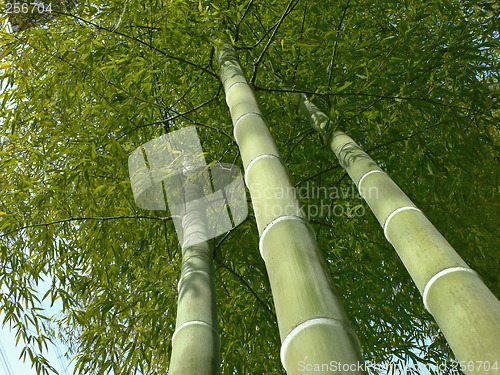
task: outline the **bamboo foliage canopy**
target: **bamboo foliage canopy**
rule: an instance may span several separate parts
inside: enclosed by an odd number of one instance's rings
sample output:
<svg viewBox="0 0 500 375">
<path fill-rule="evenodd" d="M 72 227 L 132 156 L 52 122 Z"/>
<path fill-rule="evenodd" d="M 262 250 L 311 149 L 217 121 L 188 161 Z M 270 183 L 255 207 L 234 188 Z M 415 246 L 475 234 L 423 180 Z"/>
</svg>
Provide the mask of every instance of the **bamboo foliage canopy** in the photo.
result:
<svg viewBox="0 0 500 375">
<path fill-rule="evenodd" d="M 28 361 L 33 361 L 39 373 L 50 373 L 50 365 L 44 362 L 44 343 L 58 336 L 65 341 L 80 373 L 153 374 L 168 371 L 175 320 L 181 252 L 169 211 L 147 211 L 136 207 L 128 176 L 127 157 L 139 146 L 170 131 L 196 125 L 207 160 L 242 165 L 213 54 L 220 40 L 233 44 L 307 216 L 311 224 L 350 323 L 359 338 L 364 359 L 376 363 L 436 364 L 454 357 L 399 258 L 386 241 L 376 219 L 316 133 L 288 99 L 285 91 L 303 92 L 329 117 L 329 130 L 340 129 L 356 141 L 423 212 L 496 296 L 500 296 L 498 241 L 499 105 L 499 9 L 495 2 L 445 1 L 334 1 L 310 2 L 297 0 L 195 1 L 112 1 L 82 2 L 46 23 L 13 34 L 4 28 L 0 37 L 0 76 L 4 85 L 0 95 L 0 272 L 2 321 L 13 326 Z M 229 374 L 284 374 L 279 357 L 280 339 L 265 265 L 259 254 L 255 217 L 251 211 L 247 221 L 213 242 L 219 330 L 221 337 L 221 372 Z M 44 292 L 46 306 L 57 299 L 63 311 L 55 316 L 39 309 Z M 2 24 L 10 17 L 2 7 Z"/>
</svg>

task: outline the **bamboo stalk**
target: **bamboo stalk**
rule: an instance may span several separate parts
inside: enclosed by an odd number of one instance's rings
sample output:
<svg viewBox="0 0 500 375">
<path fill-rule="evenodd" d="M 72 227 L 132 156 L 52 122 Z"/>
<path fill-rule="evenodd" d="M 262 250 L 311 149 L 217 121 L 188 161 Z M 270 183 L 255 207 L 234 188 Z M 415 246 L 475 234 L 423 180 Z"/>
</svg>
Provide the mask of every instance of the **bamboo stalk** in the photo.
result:
<svg viewBox="0 0 500 375">
<path fill-rule="evenodd" d="M 253 91 L 247 83 L 232 47 L 226 44 L 219 49 L 217 54 L 221 80 L 224 86 L 227 102 L 234 126 L 234 135 L 239 147 L 245 169 L 245 182 L 250 192 L 260 238 L 259 246 L 261 255 L 265 262 L 272 290 L 282 344 L 281 351 L 281 361 L 288 374 L 300 374 L 316 365 L 322 366 L 316 374 L 364 374 L 357 336 L 350 326 L 324 262 L 321 258 L 313 230 L 305 219 L 296 197 L 296 193 L 289 179 L 288 173 L 257 104 Z M 333 371 L 327 366 L 333 363 L 344 365 L 344 370 Z"/>
<path fill-rule="evenodd" d="M 203 196 L 203 189 L 195 180 L 185 183 L 184 190 L 186 201 L 186 212 L 182 220 L 182 224 L 184 231 L 184 242 L 182 246 L 182 258 L 181 275 L 178 285 L 178 299 L 176 327 L 172 340 L 172 351 L 169 374 L 176 375 L 189 375 L 200 374 L 215 375 L 220 373 L 220 338 L 218 332 L 218 326 L 216 308 L 216 289 L 214 281 L 213 268 L 212 249 L 207 237 L 206 204 L 203 198 L 195 199 Z"/>
<path fill-rule="evenodd" d="M 456 357 L 464 366 L 464 371 L 469 374 L 490 374 L 482 363 L 500 366 L 500 307 L 500 303 L 478 276 L 461 258 L 447 241 L 424 215 L 392 180 L 350 137 L 339 131 L 332 132 L 331 124 L 327 116 L 323 113 L 303 95 L 296 95 L 295 99 L 301 111 L 310 121 L 313 127 L 325 139 L 343 167 L 357 186 L 361 195 L 368 204 L 382 227 L 386 238 L 392 244 L 422 295 L 424 305 L 433 316 L 441 329 Z"/>
</svg>

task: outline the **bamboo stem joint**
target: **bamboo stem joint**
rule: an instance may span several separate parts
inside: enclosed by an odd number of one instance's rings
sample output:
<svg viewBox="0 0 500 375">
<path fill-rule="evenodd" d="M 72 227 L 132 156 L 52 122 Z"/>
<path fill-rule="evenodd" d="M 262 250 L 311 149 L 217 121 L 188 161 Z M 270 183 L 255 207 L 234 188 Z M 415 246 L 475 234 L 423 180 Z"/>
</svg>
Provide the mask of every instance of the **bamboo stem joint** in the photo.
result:
<svg viewBox="0 0 500 375">
<path fill-rule="evenodd" d="M 433 284 L 440 278 L 448 274 L 455 272 L 466 272 L 471 273 L 478 276 L 479 277 L 475 271 L 469 268 L 463 267 L 451 267 L 440 271 L 430 278 L 428 282 L 426 284 L 422 293 L 423 303 L 426 309 L 429 311 L 429 309 L 427 303 L 427 297 L 430 289 Z"/>
</svg>

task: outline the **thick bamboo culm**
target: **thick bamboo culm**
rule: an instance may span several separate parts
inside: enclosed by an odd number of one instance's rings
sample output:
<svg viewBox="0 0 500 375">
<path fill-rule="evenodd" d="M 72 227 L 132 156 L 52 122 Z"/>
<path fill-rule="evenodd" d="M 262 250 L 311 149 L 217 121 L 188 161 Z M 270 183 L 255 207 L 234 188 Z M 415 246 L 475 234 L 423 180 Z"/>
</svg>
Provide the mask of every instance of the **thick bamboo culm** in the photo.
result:
<svg viewBox="0 0 500 375">
<path fill-rule="evenodd" d="M 203 196 L 203 191 L 200 185 L 196 183 L 187 182 L 184 187 L 186 202 L 186 213 L 183 217 L 184 241 L 182 248 L 182 258 L 181 275 L 178 285 L 178 298 L 176 328 L 172 340 L 172 352 L 169 371 L 169 375 L 193 375 L 197 374 L 210 375 L 220 374 L 220 338 L 218 332 L 218 326 L 216 308 L 216 289 L 214 281 L 213 269 L 212 248 L 207 239 L 206 205 L 201 200 L 191 199 Z"/>
<path fill-rule="evenodd" d="M 224 45 L 217 52 L 221 79 L 226 93 L 226 99 L 234 126 L 234 135 L 239 147 L 245 170 L 245 182 L 250 192 L 260 238 L 259 246 L 261 255 L 265 262 L 271 286 L 282 344 L 281 351 L 281 361 L 288 374 L 302 374 L 313 366 L 321 366 L 314 374 L 364 374 L 358 340 L 347 319 L 318 248 L 314 233 L 300 209 L 293 186 L 260 110 L 251 87 L 247 83 L 232 46 Z M 331 363 L 342 369 L 332 371 Z"/>
<path fill-rule="evenodd" d="M 382 227 L 385 236 L 395 249 L 423 297 L 423 302 L 426 308 L 434 317 L 456 357 L 468 374 L 487 374 L 496 373 L 492 366 L 500 367 L 500 303 L 478 276 L 461 258 L 447 241 L 424 215 L 392 180 L 351 138 L 339 131 L 332 132 L 330 120 L 302 94 L 293 96 L 301 111 L 329 145 L 341 164 L 358 188 L 361 195 L 368 204 Z"/>
</svg>

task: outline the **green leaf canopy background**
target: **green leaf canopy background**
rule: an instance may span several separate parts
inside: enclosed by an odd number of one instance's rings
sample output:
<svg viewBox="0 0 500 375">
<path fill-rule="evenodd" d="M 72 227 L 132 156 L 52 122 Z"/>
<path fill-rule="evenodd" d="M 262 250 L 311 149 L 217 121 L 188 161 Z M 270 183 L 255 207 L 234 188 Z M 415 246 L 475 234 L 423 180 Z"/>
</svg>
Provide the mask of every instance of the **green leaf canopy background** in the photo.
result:
<svg viewBox="0 0 500 375">
<path fill-rule="evenodd" d="M 427 216 L 498 297 L 500 293 L 498 282 L 500 267 L 498 231 L 499 201 L 499 114 L 500 14 L 498 4 L 463 1 L 278 1 L 124 1 L 82 2 L 45 24 L 16 33 L 1 32 L 0 77 L 10 85 L 0 95 L 0 273 L 2 314 L 27 347 L 26 354 L 41 374 L 50 368 L 38 354 L 46 341 L 58 336 L 67 342 L 80 373 L 149 374 L 166 373 L 169 364 L 180 269 L 180 247 L 168 212 L 140 211 L 133 201 L 126 160 L 132 150 L 157 136 L 185 126 L 196 125 L 207 160 L 241 164 L 214 58 L 214 47 L 223 40 L 233 44 L 294 183 L 315 230 L 319 244 L 352 325 L 360 339 L 365 359 L 377 363 L 391 362 L 435 364 L 454 358 L 432 317 L 425 311 L 420 294 L 349 178 L 284 92 L 303 92 L 332 119 L 334 125 L 358 142 Z M 252 213 L 242 225 L 215 240 L 215 272 L 221 341 L 222 374 L 283 373 L 279 357 L 280 342 L 265 265 L 258 252 L 258 237 Z M 44 279 L 52 283 L 44 301 L 61 300 L 63 312 L 53 317 L 40 310 L 36 288 Z"/>
</svg>

